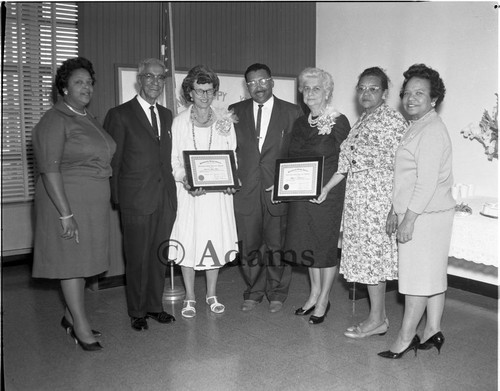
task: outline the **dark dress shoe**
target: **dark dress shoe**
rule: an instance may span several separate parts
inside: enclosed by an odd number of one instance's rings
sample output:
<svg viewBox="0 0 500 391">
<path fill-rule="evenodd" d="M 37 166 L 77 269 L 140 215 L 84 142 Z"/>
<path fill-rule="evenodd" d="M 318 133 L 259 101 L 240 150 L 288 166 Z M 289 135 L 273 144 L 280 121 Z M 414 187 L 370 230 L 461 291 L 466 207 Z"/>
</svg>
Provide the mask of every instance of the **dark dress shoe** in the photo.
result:
<svg viewBox="0 0 500 391">
<path fill-rule="evenodd" d="M 61 320 L 61 326 L 65 329 L 68 336 L 73 328 L 73 324 L 70 323 L 64 315 L 63 318 Z M 94 337 L 101 337 L 102 335 L 103 334 L 99 331 L 95 330 L 91 330 L 92 333 Z"/>
<path fill-rule="evenodd" d="M 428 339 L 428 340 L 422 343 L 418 346 L 418 349 L 424 350 L 428 350 L 435 346 L 438 351 L 438 355 L 440 352 L 441 348 L 444 343 L 445 339 L 444 336 L 441 331 L 439 331 Z"/>
<path fill-rule="evenodd" d="M 151 318 L 159 322 L 160 323 L 170 323 L 175 321 L 175 316 L 171 315 L 164 311 L 156 313 L 154 312 L 148 312 L 146 316 L 147 318 Z"/>
<path fill-rule="evenodd" d="M 148 328 L 146 317 L 136 318 L 131 317 L 131 326 L 134 330 L 138 331 L 147 330 Z"/>
<path fill-rule="evenodd" d="M 99 351 L 103 349 L 99 342 L 87 343 L 84 342 L 77 337 L 75 333 L 73 327 L 70 331 L 70 335 L 74 340 L 77 345 L 81 346 L 82 349 L 86 351 Z"/>
<path fill-rule="evenodd" d="M 295 311 L 295 315 L 302 316 L 309 315 L 315 309 L 315 305 L 313 305 L 313 306 L 306 310 L 301 307 Z"/>
<path fill-rule="evenodd" d="M 393 359 L 399 359 L 404 356 L 403 355 L 409 351 L 414 350 L 415 356 L 417 355 L 417 349 L 420 343 L 420 338 L 416 335 L 415 335 L 408 347 L 401 352 L 400 353 L 396 353 L 389 350 L 378 353 L 379 356 L 384 358 Z"/>
<path fill-rule="evenodd" d="M 330 308 L 330 302 L 328 302 L 327 306 L 323 315 L 321 316 L 310 315 L 309 322 L 311 324 L 319 324 L 323 322 Z"/>
</svg>

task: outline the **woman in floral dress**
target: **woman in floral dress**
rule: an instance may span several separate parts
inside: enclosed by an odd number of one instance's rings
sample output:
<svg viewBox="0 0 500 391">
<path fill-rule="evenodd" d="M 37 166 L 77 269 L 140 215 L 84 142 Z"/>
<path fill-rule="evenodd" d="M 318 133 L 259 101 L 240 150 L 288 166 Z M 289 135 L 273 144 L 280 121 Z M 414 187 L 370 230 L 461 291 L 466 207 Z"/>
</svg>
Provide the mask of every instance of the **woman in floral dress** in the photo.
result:
<svg viewBox="0 0 500 391">
<path fill-rule="evenodd" d="M 387 235 L 386 224 L 388 213 L 391 213 L 391 204 L 394 158 L 397 147 L 406 129 L 406 122 L 403 116 L 385 103 L 388 93 L 389 79 L 382 69 L 374 67 L 363 71 L 359 77 L 356 88 L 358 102 L 364 110 L 341 147 L 338 170 L 331 180 L 331 186 L 347 176 L 346 192 L 344 208 L 342 252 L 340 271 L 347 281 L 367 284 L 370 301 L 370 312 L 367 319 L 359 324 L 348 328 L 344 334 L 351 338 L 363 338 L 372 335 L 384 335 L 389 326 L 385 309 L 386 280 L 394 280 L 398 278 L 396 237 Z"/>
</svg>

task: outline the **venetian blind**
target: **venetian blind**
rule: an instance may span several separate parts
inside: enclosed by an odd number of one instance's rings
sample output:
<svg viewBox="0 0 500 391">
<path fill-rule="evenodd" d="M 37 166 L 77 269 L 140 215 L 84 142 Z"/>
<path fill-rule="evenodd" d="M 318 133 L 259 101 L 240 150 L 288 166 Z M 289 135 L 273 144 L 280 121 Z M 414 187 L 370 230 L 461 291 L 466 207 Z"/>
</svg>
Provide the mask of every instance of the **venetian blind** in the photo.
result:
<svg viewBox="0 0 500 391">
<path fill-rule="evenodd" d="M 42 116 L 52 105 L 51 97 L 53 80 L 57 68 L 64 60 L 78 56 L 77 5 L 73 2 L 59 3 L 39 2 L 35 3 L 4 3 L 6 13 L 5 28 L 5 38 L 2 89 L 2 203 L 28 201 L 34 197 L 34 161 L 31 140 L 31 132 Z"/>
</svg>

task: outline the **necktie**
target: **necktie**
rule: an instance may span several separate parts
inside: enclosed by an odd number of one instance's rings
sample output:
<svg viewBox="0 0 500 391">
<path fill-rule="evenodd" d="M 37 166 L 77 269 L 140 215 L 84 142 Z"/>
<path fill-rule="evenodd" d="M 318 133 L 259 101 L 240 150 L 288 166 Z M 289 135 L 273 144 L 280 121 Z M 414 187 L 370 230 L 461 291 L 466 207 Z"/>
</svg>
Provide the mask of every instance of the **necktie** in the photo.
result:
<svg viewBox="0 0 500 391">
<path fill-rule="evenodd" d="M 260 138 L 261 122 L 262 113 L 262 109 L 263 105 L 261 104 L 258 105 L 258 110 L 256 126 L 256 130 L 257 138 Z"/>
<path fill-rule="evenodd" d="M 154 111 L 154 106 L 150 106 L 151 116 L 152 126 L 158 138 L 159 138 L 159 132 L 157 120 L 156 115 Z"/>
</svg>

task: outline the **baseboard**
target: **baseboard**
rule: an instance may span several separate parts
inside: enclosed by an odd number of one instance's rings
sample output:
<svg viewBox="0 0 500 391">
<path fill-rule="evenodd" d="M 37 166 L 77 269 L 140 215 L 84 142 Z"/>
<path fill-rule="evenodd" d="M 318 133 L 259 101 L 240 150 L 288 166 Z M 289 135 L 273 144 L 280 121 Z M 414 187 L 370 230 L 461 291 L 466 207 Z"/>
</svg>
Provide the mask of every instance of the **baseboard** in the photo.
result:
<svg viewBox="0 0 500 391">
<path fill-rule="evenodd" d="M 102 289 L 107 289 L 122 286 L 124 286 L 126 281 L 125 276 L 126 275 L 117 275 L 113 276 L 100 278 L 98 279 L 97 288 L 97 289 L 101 290 Z"/>
<path fill-rule="evenodd" d="M 492 298 L 498 299 L 499 295 L 499 287 L 495 285 L 448 274 L 448 284 L 450 287 L 481 295 Z M 33 253 L 19 254 L 6 256 L 2 256 L 2 267 L 16 266 L 22 264 L 31 264 L 33 260 Z M 106 289 L 125 285 L 125 275 L 117 275 L 115 276 L 99 278 L 97 284 L 97 289 Z M 353 283 L 349 283 L 342 281 L 348 285 L 349 295 L 349 300 L 357 300 L 367 298 L 368 296 L 366 285 L 357 283 L 355 291 Z M 397 290 L 397 281 L 387 281 L 387 291 Z M 177 264 L 174 268 L 174 276 L 182 274 Z M 95 282 L 92 287 L 95 289 Z"/>
<path fill-rule="evenodd" d="M 499 287 L 495 285 L 469 279 L 452 275 L 448 275 L 448 286 L 454 288 L 477 294 L 496 299 L 499 297 L 498 293 Z"/>
<path fill-rule="evenodd" d="M 488 297 L 493 298 L 498 300 L 499 295 L 498 294 L 499 287 L 495 285 L 456 276 L 448 275 L 448 286 L 452 288 L 458 289 Z M 350 300 L 357 300 L 364 299 L 368 297 L 367 289 L 365 284 L 357 283 L 356 282 L 354 290 L 354 283 L 348 283 L 349 297 Z M 399 289 L 398 288 L 398 281 L 388 281 L 386 289 L 387 292 Z"/>
</svg>

